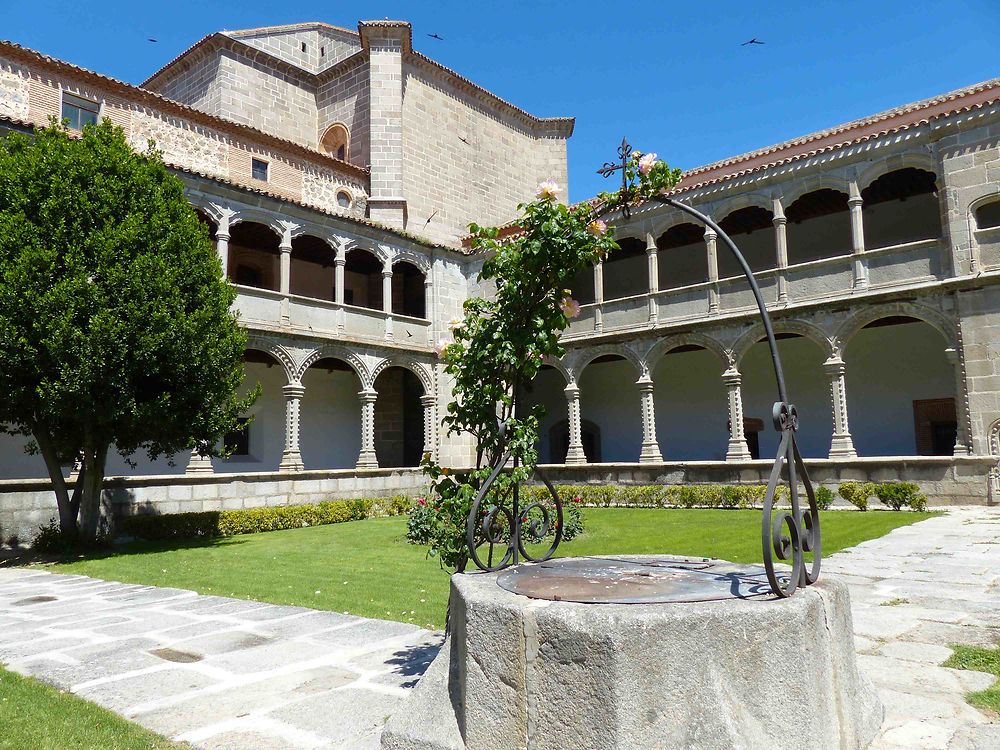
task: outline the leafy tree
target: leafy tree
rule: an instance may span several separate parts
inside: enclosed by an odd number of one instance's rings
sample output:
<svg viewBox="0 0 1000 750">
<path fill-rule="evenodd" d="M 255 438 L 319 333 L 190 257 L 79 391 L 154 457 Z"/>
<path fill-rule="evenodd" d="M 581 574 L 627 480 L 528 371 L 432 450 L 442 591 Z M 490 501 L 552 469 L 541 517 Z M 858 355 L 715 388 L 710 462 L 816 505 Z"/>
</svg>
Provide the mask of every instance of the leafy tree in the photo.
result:
<svg viewBox="0 0 1000 750">
<path fill-rule="evenodd" d="M 467 564 L 466 525 L 474 498 L 491 471 L 509 454 L 518 466 L 499 476 L 491 491 L 491 509 L 508 502 L 510 485 L 530 479 L 536 466 L 542 405 L 526 410 L 517 406 L 519 390 L 536 376 L 545 357 L 559 358 L 565 353 L 559 336 L 581 309 L 568 288 L 573 277 L 618 248 L 611 230 L 599 217 L 667 191 L 679 182 L 681 173 L 653 155 L 633 151 L 624 166 L 627 189 L 599 195 L 595 201 L 570 207 L 558 201 L 558 186 L 549 179 L 538 186 L 535 200 L 519 206 L 518 231 L 512 234 L 495 227 L 470 226 L 474 248 L 487 255 L 479 279 L 493 282 L 497 291 L 489 298 L 471 298 L 464 303 L 464 318 L 451 324 L 452 340 L 439 341 L 438 350 L 446 373 L 451 379 L 454 398 L 443 421 L 451 433 L 469 433 L 477 440 L 477 466 L 470 472 L 454 472 L 425 456 L 423 467 L 432 482 L 429 510 L 423 509 L 411 535 L 414 542 L 427 544 L 442 564 L 463 572 Z"/>
<path fill-rule="evenodd" d="M 121 129 L 105 121 L 75 137 L 55 123 L 31 136 L 13 133 L 0 140 L 0 394 L 0 431 L 29 437 L 28 451 L 41 453 L 54 487 L 63 535 L 88 541 L 96 538 L 107 455 L 115 449 L 127 460 L 141 450 L 151 459 L 196 447 L 208 455 L 258 394 L 238 398 L 246 338 L 230 308 L 235 292 L 221 276 L 221 266 L 207 233 L 183 194 L 183 183 L 166 169 L 152 142 L 144 155 L 134 152 Z M 60 465 L 79 460 L 81 468 L 71 496 Z"/>
</svg>

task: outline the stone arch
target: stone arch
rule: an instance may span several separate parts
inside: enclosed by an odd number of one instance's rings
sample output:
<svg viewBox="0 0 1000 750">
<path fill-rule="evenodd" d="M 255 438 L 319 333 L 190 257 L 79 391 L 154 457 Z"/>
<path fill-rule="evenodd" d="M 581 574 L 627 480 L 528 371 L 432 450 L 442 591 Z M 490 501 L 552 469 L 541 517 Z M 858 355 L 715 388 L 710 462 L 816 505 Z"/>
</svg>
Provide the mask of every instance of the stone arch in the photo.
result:
<svg viewBox="0 0 1000 750">
<path fill-rule="evenodd" d="M 240 208 L 238 211 L 234 212 L 229 221 L 231 227 L 244 223 L 256 223 L 266 227 L 277 235 L 280 239 L 283 234 L 283 229 L 279 224 L 280 219 L 276 218 L 275 213 L 259 209 L 247 208 Z"/>
<path fill-rule="evenodd" d="M 433 395 L 434 391 L 433 384 L 433 375 L 428 371 L 424 365 L 411 358 L 395 356 L 397 357 L 385 358 L 380 361 L 372 368 L 370 376 L 370 387 L 374 387 L 374 384 L 380 374 L 389 367 L 400 367 L 409 370 L 415 374 L 420 381 L 424 391 L 424 395 Z"/>
<path fill-rule="evenodd" d="M 976 213 L 980 207 L 994 203 L 1000 203 L 1000 186 L 991 186 L 991 191 L 972 200 L 969 204 L 967 214 L 969 225 L 973 230 L 980 230 L 983 228 L 978 226 L 978 221 Z"/>
<path fill-rule="evenodd" d="M 934 173 L 937 181 L 940 181 L 939 166 L 933 156 L 926 152 L 908 152 L 900 154 L 892 155 L 871 164 L 862 170 L 858 175 L 856 182 L 859 190 L 863 190 L 879 178 L 894 171 L 907 168 L 915 168 Z"/>
<path fill-rule="evenodd" d="M 743 193 L 724 200 L 712 208 L 708 214 L 714 221 L 718 222 L 737 210 L 750 207 L 756 207 L 765 209 L 769 211 L 773 210 L 773 200 L 771 196 L 763 193 L 754 192 L 750 193 Z"/>
<path fill-rule="evenodd" d="M 835 352 L 842 355 L 848 343 L 859 331 L 869 324 L 886 317 L 902 316 L 915 318 L 930 325 L 938 331 L 945 340 L 946 348 L 955 348 L 959 340 L 958 327 L 954 320 L 934 309 L 918 303 L 898 302 L 883 304 L 864 309 L 851 316 L 840 325 L 832 341 Z"/>
<path fill-rule="evenodd" d="M 320 147 L 326 154 L 343 161 L 347 161 L 350 154 L 350 131 L 346 124 L 338 121 L 331 124 L 325 129 L 320 137 Z"/>
<path fill-rule="evenodd" d="M 329 357 L 341 360 L 348 364 L 359 378 L 363 389 L 370 389 L 374 381 L 363 361 L 356 353 L 340 345 L 334 344 L 328 344 L 320 348 L 310 351 L 295 368 L 296 380 L 300 380 L 305 373 L 313 364 L 322 359 Z"/>
<path fill-rule="evenodd" d="M 783 210 L 785 210 L 797 200 L 803 196 L 818 190 L 829 189 L 849 195 L 850 189 L 849 182 L 846 178 L 827 173 L 822 173 L 808 176 L 790 185 L 788 190 L 781 193 L 780 198 Z"/>
<path fill-rule="evenodd" d="M 648 372 L 642 359 L 627 345 L 619 344 L 605 344 L 596 347 L 580 350 L 574 359 L 572 369 L 578 379 L 588 365 L 601 356 L 612 355 L 620 356 L 632 364 L 635 368 L 637 375 L 641 377 Z"/>
<path fill-rule="evenodd" d="M 342 245 L 345 255 L 355 250 L 359 250 L 364 251 L 372 255 L 384 265 L 388 262 L 392 260 L 392 255 L 386 247 L 377 243 L 354 239 L 349 239 Z"/>
<path fill-rule="evenodd" d="M 283 367 L 287 381 L 291 383 L 300 381 L 300 372 L 296 367 L 293 355 L 282 345 L 258 336 L 250 335 L 247 340 L 245 348 L 263 352 L 275 358 Z"/>
<path fill-rule="evenodd" d="M 832 339 L 825 331 L 810 323 L 799 320 L 776 320 L 771 322 L 775 334 L 790 333 L 809 339 L 818 345 L 823 353 L 824 357 L 829 358 L 835 351 Z M 757 323 L 739 338 L 733 348 L 734 363 L 739 366 L 748 351 L 757 343 L 767 335 L 763 323 Z"/>
<path fill-rule="evenodd" d="M 649 350 L 643 358 L 645 369 L 651 373 L 661 358 L 674 349 L 684 346 L 696 346 L 709 351 L 717 356 L 724 368 L 728 367 L 732 360 L 732 352 L 728 350 L 718 341 L 704 334 L 693 332 L 687 332 L 658 340 Z"/>
<path fill-rule="evenodd" d="M 563 360 L 550 356 L 545 356 L 541 364 L 549 366 L 561 373 L 565 381 L 567 386 L 576 382 L 575 378 Z"/>
<path fill-rule="evenodd" d="M 392 258 L 393 265 L 402 262 L 408 263 L 418 268 L 427 278 L 431 271 L 431 263 L 429 258 L 425 255 L 410 249 L 397 249 Z"/>
</svg>

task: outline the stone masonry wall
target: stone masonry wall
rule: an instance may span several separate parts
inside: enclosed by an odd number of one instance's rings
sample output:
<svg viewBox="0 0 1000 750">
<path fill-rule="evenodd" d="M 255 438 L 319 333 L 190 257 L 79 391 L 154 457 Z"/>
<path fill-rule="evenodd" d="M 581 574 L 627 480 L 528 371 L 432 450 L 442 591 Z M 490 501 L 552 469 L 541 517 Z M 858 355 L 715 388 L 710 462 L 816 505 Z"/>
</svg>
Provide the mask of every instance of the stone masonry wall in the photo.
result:
<svg viewBox="0 0 1000 750">
<path fill-rule="evenodd" d="M 438 241 L 451 241 L 465 234 L 469 222 L 500 224 L 513 219 L 517 203 L 531 198 L 539 181 L 553 177 L 565 191 L 567 181 L 566 140 L 558 137 L 540 137 L 523 126 L 486 108 L 457 87 L 430 75 L 420 66 L 407 62 L 404 66 L 405 81 L 403 107 L 404 190 L 407 200 L 408 226 Z"/>
<path fill-rule="evenodd" d="M 52 117 L 61 116 L 62 90 L 99 102 L 102 115 L 122 128 L 136 149 L 144 151 L 152 138 L 168 164 L 234 182 L 239 185 L 266 190 L 292 200 L 305 202 L 322 210 L 343 213 L 336 200 L 338 190 L 345 187 L 356 200 L 349 213 L 359 217 L 365 214 L 367 189 L 364 178 L 353 170 L 340 172 L 333 163 L 318 158 L 315 162 L 304 156 L 241 133 L 222 122 L 210 124 L 172 109 L 170 105 L 159 106 L 128 97 L 111 85 L 103 86 L 90 79 L 68 75 L 56 77 L 43 67 L 0 57 L 0 113 L 42 125 Z M 251 164 L 253 157 L 269 162 L 268 182 L 263 183 L 251 177 Z M 309 124 L 311 139 L 316 140 L 314 113 Z"/>
<path fill-rule="evenodd" d="M 369 105 L 369 63 L 365 60 L 359 60 L 357 65 L 321 86 L 317 93 L 318 121 L 318 138 L 322 135 L 329 126 L 339 122 L 347 127 L 350 138 L 347 157 L 348 161 L 359 166 L 367 166 L 370 162 Z"/>
<path fill-rule="evenodd" d="M 419 469 L 393 469 L 351 470 L 206 475 L 198 477 L 186 476 L 156 476 L 108 480 L 103 495 L 105 515 L 110 519 L 145 513 L 159 514 L 219 510 L 312 503 L 333 499 L 416 495 L 424 492 L 425 478 Z M 15 535 L 21 544 L 28 544 L 40 527 L 59 517 L 48 480 L 0 480 L 0 544 L 8 543 Z"/>
</svg>

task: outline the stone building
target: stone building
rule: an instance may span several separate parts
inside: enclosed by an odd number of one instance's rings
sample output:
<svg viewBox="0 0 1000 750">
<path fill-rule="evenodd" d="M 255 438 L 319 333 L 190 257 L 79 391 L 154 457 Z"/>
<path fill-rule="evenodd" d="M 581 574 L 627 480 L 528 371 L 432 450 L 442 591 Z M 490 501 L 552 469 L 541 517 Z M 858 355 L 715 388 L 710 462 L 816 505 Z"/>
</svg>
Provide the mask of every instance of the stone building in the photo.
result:
<svg viewBox="0 0 1000 750">
<path fill-rule="evenodd" d="M 414 491 L 423 484 L 415 465 L 425 450 L 456 466 L 472 462 L 472 443 L 438 428 L 450 392 L 433 350 L 469 296 L 482 293 L 476 275 L 482 261 L 461 242 L 468 222 L 504 223 L 544 177 L 565 185 L 572 118 L 538 119 L 414 50 L 409 23 L 372 20 L 353 31 L 316 23 L 215 33 L 197 43 L 135 87 L 8 42 L 0 42 L 0 130 L 29 130 L 56 115 L 75 127 L 105 117 L 121 126 L 138 149 L 153 139 L 212 233 L 251 341 L 246 356 L 247 383 L 264 387 L 250 426 L 231 435 L 232 458 L 112 465 L 107 499 L 122 512 L 149 505 L 161 512 L 312 500 L 334 496 Z M 714 217 L 746 253 L 768 300 L 801 422 L 800 441 L 816 481 L 831 484 L 847 479 L 907 479 L 919 482 L 935 502 L 987 502 L 996 492 L 1000 410 L 1000 80 L 993 80 L 689 171 L 674 193 Z M 775 387 L 749 289 L 717 238 L 666 207 L 648 204 L 615 225 L 622 251 L 578 278 L 573 291 L 584 307 L 564 336 L 568 354 L 541 371 L 528 396 L 548 407 L 540 451 L 554 479 L 569 481 L 761 481 L 777 446 L 769 417 Z M 23 452 L 23 441 L 0 435 L 0 535 L 25 535 L 55 514 L 42 462 Z"/>
</svg>

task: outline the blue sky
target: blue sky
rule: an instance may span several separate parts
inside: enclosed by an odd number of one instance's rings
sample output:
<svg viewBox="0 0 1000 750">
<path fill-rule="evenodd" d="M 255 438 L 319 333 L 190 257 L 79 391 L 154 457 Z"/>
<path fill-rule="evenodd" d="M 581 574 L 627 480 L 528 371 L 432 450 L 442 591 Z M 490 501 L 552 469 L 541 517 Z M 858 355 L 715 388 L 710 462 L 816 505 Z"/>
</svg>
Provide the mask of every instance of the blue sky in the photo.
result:
<svg viewBox="0 0 1000 750">
<path fill-rule="evenodd" d="M 603 188 L 595 171 L 626 134 L 638 149 L 656 151 L 673 165 L 689 168 L 999 75 L 1000 2 L 996 0 L 953 0 L 949 2 L 854 2 L 673 2 L 470 2 L 320 2 L 312 0 L 170 0 L 160 5 L 121 0 L 6 0 L 0 3 L 0 37 L 135 84 L 198 39 L 216 30 L 317 20 L 354 29 L 358 18 L 401 18 L 413 23 L 415 47 L 530 112 L 544 116 L 576 116 L 577 126 L 569 147 L 570 195 L 579 200 Z M 740 47 L 751 36 L 766 42 L 761 46 Z"/>
</svg>

